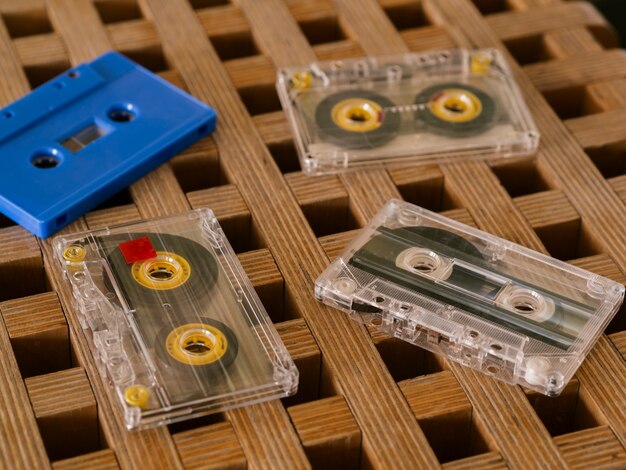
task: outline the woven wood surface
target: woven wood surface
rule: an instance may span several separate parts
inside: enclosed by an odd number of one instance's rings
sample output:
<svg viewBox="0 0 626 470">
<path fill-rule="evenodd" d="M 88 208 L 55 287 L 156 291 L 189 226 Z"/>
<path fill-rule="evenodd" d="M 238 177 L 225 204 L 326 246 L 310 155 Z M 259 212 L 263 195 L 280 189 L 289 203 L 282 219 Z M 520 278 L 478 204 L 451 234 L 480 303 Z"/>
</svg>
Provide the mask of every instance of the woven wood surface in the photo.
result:
<svg viewBox="0 0 626 470">
<path fill-rule="evenodd" d="M 219 114 L 219 130 L 73 224 L 66 231 L 88 229 L 208 206 L 215 211 L 279 332 L 299 367 L 302 383 L 296 396 L 148 431 L 127 433 L 108 389 L 101 382 L 70 301 L 71 296 L 52 260 L 49 241 L 39 240 L 5 218 L 0 221 L 0 468 L 112 469 L 119 468 L 438 468 L 626 468 L 626 318 L 622 309 L 561 396 L 554 399 L 503 384 L 350 321 L 346 315 L 318 304 L 311 293 L 315 278 L 387 199 L 397 196 L 624 283 L 626 275 L 626 57 L 604 19 L 586 2 L 551 0 L 40 0 L 0 0 L 0 104 L 5 105 L 67 68 L 114 48 L 215 107 Z M 276 67 L 317 60 L 455 47 L 497 47 L 506 53 L 543 136 L 537 156 L 515 160 L 462 163 L 312 178 L 301 176 L 293 143 L 274 88 Z"/>
</svg>

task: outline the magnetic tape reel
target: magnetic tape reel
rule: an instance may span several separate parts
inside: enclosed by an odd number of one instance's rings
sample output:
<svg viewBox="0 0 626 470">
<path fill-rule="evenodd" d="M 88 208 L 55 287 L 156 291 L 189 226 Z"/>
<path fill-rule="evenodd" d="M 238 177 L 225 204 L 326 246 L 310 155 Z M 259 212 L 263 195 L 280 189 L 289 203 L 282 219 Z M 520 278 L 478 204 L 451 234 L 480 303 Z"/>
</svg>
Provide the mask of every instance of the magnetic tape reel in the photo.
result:
<svg viewBox="0 0 626 470">
<path fill-rule="evenodd" d="M 409 54 L 398 57 L 368 58 L 311 64 L 308 68 L 287 68 L 279 71 L 277 89 L 292 128 L 304 171 L 308 173 L 325 173 L 386 163 L 405 164 L 418 161 L 476 157 L 482 155 L 510 156 L 532 153 L 538 145 L 538 132 L 501 55 L 496 50 L 453 50 L 433 53 Z"/>
<path fill-rule="evenodd" d="M 510 383 L 518 383 L 548 395 L 558 395 L 571 377 L 623 301 L 625 287 L 610 280 L 550 258 L 413 205 L 399 201 L 390 201 L 347 249 L 316 281 L 316 295 L 319 300 L 348 312 L 357 320 L 379 327 L 389 334 L 442 354 L 453 360 Z"/>
<path fill-rule="evenodd" d="M 149 427 L 294 393 L 298 383 L 298 373 L 211 212 L 203 210 L 179 216 L 55 239 L 55 248 L 71 282 L 83 326 L 92 332 L 94 355 L 123 407 L 128 428 Z"/>
</svg>

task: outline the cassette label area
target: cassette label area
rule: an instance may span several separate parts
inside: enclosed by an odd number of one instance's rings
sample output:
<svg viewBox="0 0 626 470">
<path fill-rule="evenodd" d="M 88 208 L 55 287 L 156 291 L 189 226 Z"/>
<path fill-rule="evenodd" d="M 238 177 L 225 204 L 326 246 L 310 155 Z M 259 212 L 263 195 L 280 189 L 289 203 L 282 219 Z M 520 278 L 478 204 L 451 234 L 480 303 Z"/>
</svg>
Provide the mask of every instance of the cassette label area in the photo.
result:
<svg viewBox="0 0 626 470">
<path fill-rule="evenodd" d="M 312 174 L 329 173 L 387 163 L 404 164 L 419 161 L 446 161 L 456 158 L 472 158 L 488 155 L 501 157 L 534 153 L 538 145 L 539 133 L 503 58 L 498 51 L 490 49 L 471 51 L 456 49 L 444 51 L 315 63 L 307 67 L 282 68 L 278 73 L 277 89 L 295 137 L 303 171 Z"/>
<path fill-rule="evenodd" d="M 54 240 L 55 252 L 71 283 L 82 326 L 91 332 L 92 349 L 102 373 L 118 398 L 128 429 L 152 427 L 217 411 L 289 395 L 295 392 L 298 382 L 298 372 L 212 213 L 207 210 L 199 210 L 183 215 L 88 233 L 59 237 Z"/>
<path fill-rule="evenodd" d="M 444 354 L 451 359 L 511 383 L 518 383 L 548 395 L 556 395 L 560 393 L 623 301 L 624 287 L 618 283 L 545 256 L 407 203 L 392 200 L 341 256 L 316 281 L 316 296 L 325 303 L 347 311 L 357 320 L 376 325 L 390 334 L 433 351 Z"/>
</svg>

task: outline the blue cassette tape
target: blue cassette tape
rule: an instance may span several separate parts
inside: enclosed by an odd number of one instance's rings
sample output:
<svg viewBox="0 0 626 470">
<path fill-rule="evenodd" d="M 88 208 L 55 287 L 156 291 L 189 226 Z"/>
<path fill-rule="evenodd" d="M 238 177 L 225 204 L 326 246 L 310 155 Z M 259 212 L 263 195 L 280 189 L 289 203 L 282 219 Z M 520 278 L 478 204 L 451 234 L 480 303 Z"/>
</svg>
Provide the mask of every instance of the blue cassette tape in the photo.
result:
<svg viewBox="0 0 626 470">
<path fill-rule="evenodd" d="M 51 80 L 19 100 L 0 110 L 0 211 L 39 237 L 47 237 L 166 161 L 175 154 L 213 131 L 216 124 L 216 112 L 211 108 L 118 53 L 108 52 L 90 63 L 83 64 Z"/>
</svg>

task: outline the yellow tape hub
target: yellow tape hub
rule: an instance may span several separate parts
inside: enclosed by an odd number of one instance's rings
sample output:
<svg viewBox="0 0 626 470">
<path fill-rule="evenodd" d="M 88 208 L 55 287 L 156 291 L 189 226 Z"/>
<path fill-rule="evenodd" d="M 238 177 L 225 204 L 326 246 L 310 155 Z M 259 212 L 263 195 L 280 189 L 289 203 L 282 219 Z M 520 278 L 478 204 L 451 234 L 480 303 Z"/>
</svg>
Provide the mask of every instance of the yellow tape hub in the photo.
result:
<svg viewBox="0 0 626 470">
<path fill-rule="evenodd" d="M 467 90 L 461 89 L 445 89 L 432 98 L 429 104 L 430 110 L 434 115 L 443 120 L 449 122 L 468 122 L 478 117 L 482 111 L 482 104 L 479 98 L 474 94 Z"/>
<path fill-rule="evenodd" d="M 342 129 L 354 132 L 367 132 L 372 131 L 378 128 L 382 125 L 381 119 L 382 107 L 372 100 L 357 98 L 350 98 L 338 102 L 332 109 L 331 114 L 333 122 Z"/>
<path fill-rule="evenodd" d="M 157 290 L 167 290 L 177 288 L 181 286 L 189 279 L 191 272 L 191 268 L 187 260 L 181 256 L 174 253 L 162 251 L 157 251 L 157 256 L 148 260 L 135 262 L 131 269 L 133 278 L 141 285 L 147 288 Z"/>
<path fill-rule="evenodd" d="M 202 323 L 191 323 L 176 328 L 170 332 L 166 339 L 166 348 L 171 357 L 182 363 L 192 365 L 207 365 L 215 362 L 222 358 L 228 349 L 228 340 L 222 331 L 210 325 Z"/>
<path fill-rule="evenodd" d="M 149 395 L 149 391 L 146 386 L 140 385 L 133 385 L 126 388 L 124 392 L 124 397 L 127 404 L 131 406 L 136 406 L 140 408 L 146 408 L 148 404 Z"/>
</svg>

